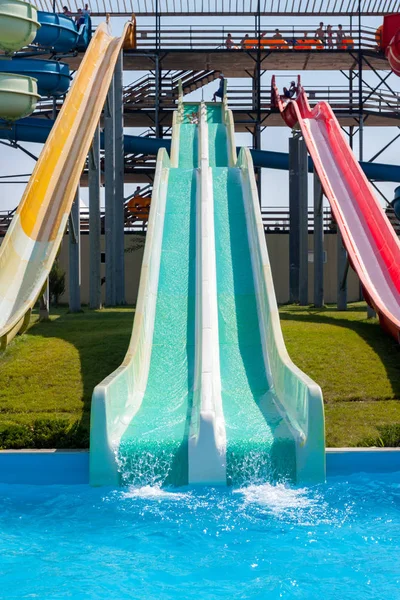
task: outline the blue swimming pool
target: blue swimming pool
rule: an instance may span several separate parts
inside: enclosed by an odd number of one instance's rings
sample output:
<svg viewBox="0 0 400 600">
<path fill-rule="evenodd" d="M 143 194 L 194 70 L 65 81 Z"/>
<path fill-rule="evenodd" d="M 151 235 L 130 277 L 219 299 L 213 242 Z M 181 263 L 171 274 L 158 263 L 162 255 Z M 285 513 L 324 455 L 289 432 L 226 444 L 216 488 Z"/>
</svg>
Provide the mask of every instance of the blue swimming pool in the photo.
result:
<svg viewBox="0 0 400 600">
<path fill-rule="evenodd" d="M 375 474 L 330 477 L 327 484 L 310 489 L 296 489 L 280 485 L 262 485 L 233 490 L 194 490 L 164 491 L 153 488 L 116 490 L 92 489 L 85 485 L 43 486 L 0 485 L 0 598 L 81 599 L 211 599 L 273 599 L 278 598 L 340 600 L 346 598 L 395 600 L 400 597 L 400 473 Z"/>
</svg>

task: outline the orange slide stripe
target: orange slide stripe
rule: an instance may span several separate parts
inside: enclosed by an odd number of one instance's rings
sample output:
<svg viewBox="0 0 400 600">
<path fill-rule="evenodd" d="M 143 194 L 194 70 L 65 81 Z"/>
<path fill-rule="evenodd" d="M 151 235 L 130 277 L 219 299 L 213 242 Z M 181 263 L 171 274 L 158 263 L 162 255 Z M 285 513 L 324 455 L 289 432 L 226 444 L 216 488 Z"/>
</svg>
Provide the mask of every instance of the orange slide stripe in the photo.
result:
<svg viewBox="0 0 400 600">
<path fill-rule="evenodd" d="M 17 211 L 20 216 L 21 225 L 25 233 L 34 240 L 50 241 L 55 239 L 63 215 L 70 210 L 91 141 L 105 101 L 117 57 L 131 24 L 127 24 L 121 38 L 113 38 L 108 34 L 106 26 L 103 24 L 98 27 L 86 53 L 59 115 L 40 156 Z M 103 57 L 108 53 L 107 60 Z"/>
</svg>

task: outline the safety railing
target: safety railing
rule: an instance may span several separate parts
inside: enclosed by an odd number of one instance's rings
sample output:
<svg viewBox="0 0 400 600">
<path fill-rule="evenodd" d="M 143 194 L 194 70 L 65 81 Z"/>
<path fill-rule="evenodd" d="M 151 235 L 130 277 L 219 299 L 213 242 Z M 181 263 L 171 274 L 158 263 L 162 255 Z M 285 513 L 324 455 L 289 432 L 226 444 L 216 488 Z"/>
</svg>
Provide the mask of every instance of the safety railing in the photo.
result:
<svg viewBox="0 0 400 600">
<path fill-rule="evenodd" d="M 350 113 L 359 111 L 360 100 L 358 88 L 351 89 L 343 86 L 307 87 L 307 93 L 311 107 L 321 101 L 328 101 L 335 111 L 345 110 Z M 261 110 L 271 110 L 271 94 L 269 86 L 262 88 L 259 96 L 250 86 L 239 86 L 231 87 L 228 82 L 227 94 L 229 107 L 233 110 L 256 110 L 259 99 L 261 104 Z M 364 111 L 371 111 L 382 113 L 398 114 L 400 110 L 400 92 L 391 93 L 387 91 L 374 91 L 364 86 L 362 94 L 362 105 Z M 131 96 L 126 103 L 127 110 L 154 108 L 155 104 L 155 86 L 150 86 L 147 91 L 146 95 Z M 165 109 L 170 108 L 175 108 L 177 103 L 177 90 L 163 88 L 160 95 L 160 107 Z M 286 83 L 289 84 L 291 78 L 285 77 Z"/>
<path fill-rule="evenodd" d="M 280 207 L 272 207 L 270 208 L 261 210 L 264 227 L 266 233 L 288 233 L 290 226 L 290 215 L 288 210 Z M 325 232 L 336 232 L 336 226 L 329 207 L 325 207 L 323 211 L 323 224 Z M 308 228 L 309 232 L 312 232 L 314 228 L 314 215 L 313 210 L 308 210 Z"/>
<path fill-rule="evenodd" d="M 157 37 L 155 29 L 138 29 L 137 36 L 137 51 L 157 48 L 164 49 L 185 49 L 189 50 L 204 49 L 227 50 L 235 51 L 240 50 L 252 51 L 259 48 L 270 51 L 307 50 L 326 51 L 333 50 L 348 51 L 354 49 L 364 49 L 379 52 L 379 38 L 374 28 L 364 27 L 359 30 L 348 24 L 343 25 L 342 31 L 335 25 L 330 35 L 326 30 L 318 31 L 318 25 L 304 25 L 300 27 L 276 26 L 266 23 L 261 25 L 261 35 L 246 28 L 234 26 L 230 27 L 223 26 L 219 27 L 203 25 L 190 26 L 184 25 L 178 28 L 166 26 L 160 26 Z"/>
<path fill-rule="evenodd" d="M 353 111 L 358 112 L 360 104 L 360 99 L 358 87 L 352 89 L 348 87 L 338 86 L 330 86 L 310 87 L 306 87 L 310 105 L 312 106 L 321 101 L 327 101 L 335 111 L 345 110 L 350 113 Z M 362 92 L 362 104 L 363 110 L 368 110 L 380 113 L 387 113 L 396 114 L 400 112 L 400 92 L 378 91 L 371 90 L 364 86 Z M 256 109 L 258 101 L 258 95 L 248 86 L 239 86 L 231 87 L 228 83 L 228 88 L 227 92 L 229 105 L 232 110 L 252 110 Z M 272 108 L 271 103 L 271 94 L 269 86 L 261 89 L 260 97 L 261 107 L 262 110 L 268 110 Z M 285 75 L 286 84 L 289 88 L 290 79 Z"/>
<path fill-rule="evenodd" d="M 262 217 L 264 226 L 266 233 L 288 233 L 290 221 L 289 212 L 286 208 L 272 207 L 267 209 L 262 209 Z M 133 215 L 129 215 L 129 211 L 126 211 L 126 217 L 125 232 L 142 232 L 146 230 L 146 224 L 147 220 Z M 13 211 L 0 211 L 0 236 L 4 235 L 11 221 L 12 217 Z M 324 223 L 324 231 L 329 232 L 336 231 L 336 227 L 329 208 L 324 209 L 323 219 Z M 80 219 L 81 223 L 81 232 L 89 232 L 89 209 L 82 206 Z M 308 216 L 308 227 L 309 231 L 313 231 L 314 223 L 313 211 L 309 211 Z M 140 192 L 141 197 L 149 196 L 151 188 L 149 185 Z M 104 219 L 105 214 L 102 209 L 100 218 Z"/>
<path fill-rule="evenodd" d="M 277 207 L 275 207 L 261 209 L 263 223 L 266 234 L 274 234 L 289 233 L 290 221 L 290 217 L 288 209 Z M 125 233 L 144 233 L 147 229 L 147 215 L 144 219 L 139 215 L 131 214 L 126 208 L 125 213 L 126 217 L 125 222 Z M 325 207 L 323 213 L 323 224 L 325 233 L 336 233 L 337 229 L 329 207 Z M 5 234 L 12 219 L 13 211 L 3 211 L 0 211 L 0 241 Z M 80 215 L 81 229 L 82 234 L 89 232 L 89 209 L 82 206 Z M 392 211 L 387 211 L 389 220 L 391 221 L 396 232 L 400 237 L 400 222 Z M 308 230 L 311 234 L 314 229 L 314 219 L 313 210 L 308 210 Z M 142 197 L 149 197 L 152 186 L 147 186 L 140 191 Z M 105 213 L 102 209 L 101 214 L 101 220 L 104 222 Z"/>
</svg>

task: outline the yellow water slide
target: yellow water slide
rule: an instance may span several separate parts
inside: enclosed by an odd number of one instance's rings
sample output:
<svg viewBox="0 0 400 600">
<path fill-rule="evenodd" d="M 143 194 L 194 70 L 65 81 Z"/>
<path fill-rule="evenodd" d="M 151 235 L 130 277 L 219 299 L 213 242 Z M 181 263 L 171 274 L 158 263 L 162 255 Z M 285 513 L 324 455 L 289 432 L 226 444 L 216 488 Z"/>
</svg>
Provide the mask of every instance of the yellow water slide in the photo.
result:
<svg viewBox="0 0 400 600">
<path fill-rule="evenodd" d="M 120 38 L 111 37 L 107 24 L 100 24 L 88 48 L 58 117 L 43 149 L 12 222 L 0 249 L 0 342 L 3 349 L 14 335 L 27 326 L 32 308 L 40 294 L 50 270 L 66 227 L 68 217 L 93 136 L 102 111 L 120 49 L 132 40 L 134 33 L 134 22 L 127 23 Z"/>
</svg>

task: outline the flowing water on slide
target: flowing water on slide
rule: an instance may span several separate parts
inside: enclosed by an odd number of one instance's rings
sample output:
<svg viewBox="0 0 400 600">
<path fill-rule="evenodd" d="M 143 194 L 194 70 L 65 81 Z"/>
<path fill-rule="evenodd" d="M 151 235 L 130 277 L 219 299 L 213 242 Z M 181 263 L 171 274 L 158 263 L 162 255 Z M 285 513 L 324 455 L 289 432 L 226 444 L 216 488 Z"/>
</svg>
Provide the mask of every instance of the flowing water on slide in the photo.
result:
<svg viewBox="0 0 400 600">
<path fill-rule="evenodd" d="M 149 375 L 146 390 L 141 407 L 132 420 L 122 438 L 119 450 L 119 459 L 123 482 L 137 485 L 160 484 L 186 485 L 188 478 L 188 437 L 191 411 L 194 370 L 195 316 L 195 288 L 196 170 L 198 159 L 198 127 L 185 119 L 180 131 L 179 168 L 171 168 L 169 174 L 154 331 Z M 186 107 L 185 114 L 191 113 L 191 107 Z"/>
<path fill-rule="evenodd" d="M 210 164 L 213 168 L 213 182 L 217 275 L 219 334 L 222 396 L 227 438 L 227 482 L 233 484 L 268 481 L 280 478 L 295 479 L 295 446 L 285 421 L 277 409 L 270 383 L 267 378 L 263 355 L 251 258 L 245 215 L 244 201 L 240 168 L 228 168 L 226 127 L 222 122 L 221 106 L 209 107 L 208 119 Z"/>
</svg>

